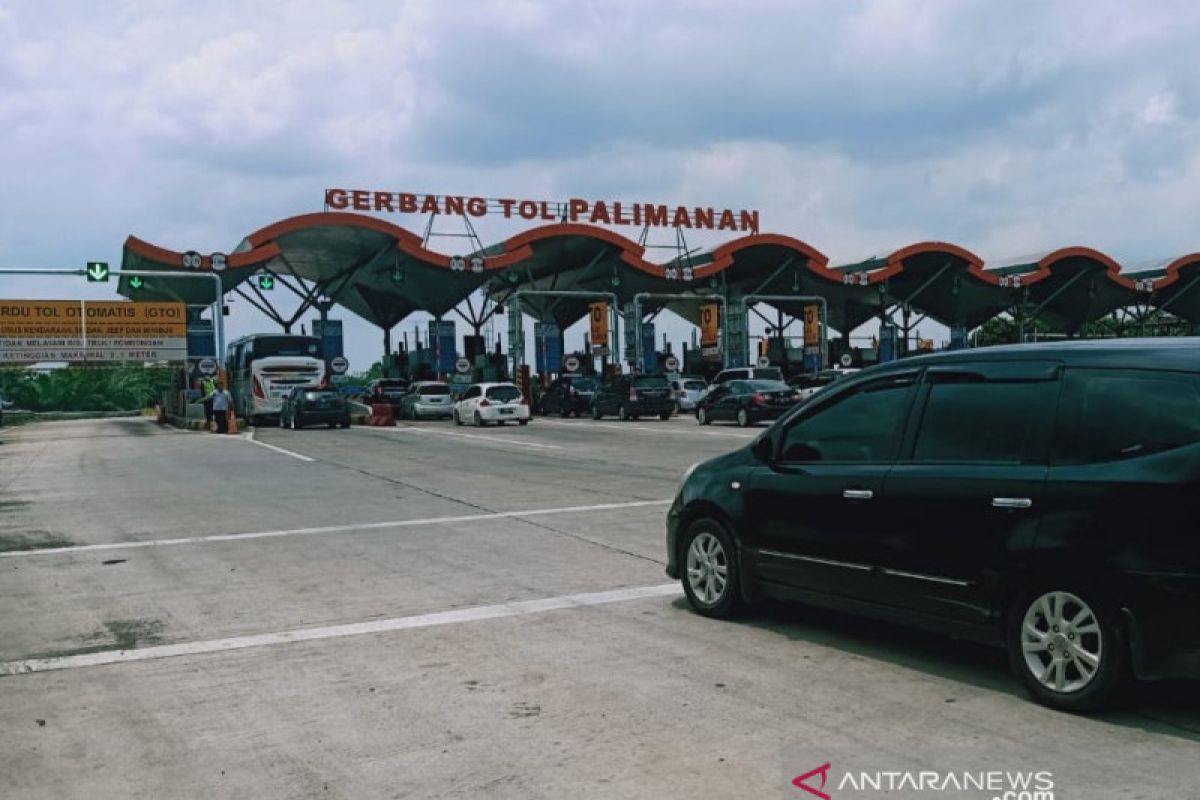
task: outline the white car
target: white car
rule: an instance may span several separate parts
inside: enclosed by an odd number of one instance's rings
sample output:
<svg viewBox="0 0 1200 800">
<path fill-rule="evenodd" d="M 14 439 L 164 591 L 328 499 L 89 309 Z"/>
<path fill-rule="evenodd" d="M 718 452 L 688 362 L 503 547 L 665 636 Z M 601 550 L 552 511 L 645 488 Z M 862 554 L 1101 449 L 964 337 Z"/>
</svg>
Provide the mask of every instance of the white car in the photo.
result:
<svg viewBox="0 0 1200 800">
<path fill-rule="evenodd" d="M 456 424 L 461 425 L 469 422 L 480 427 L 493 422 L 502 425 L 509 421 L 514 421 L 523 426 L 530 422 L 530 409 L 518 387 L 511 383 L 480 383 L 471 385 L 455 403 L 452 415 Z"/>
<path fill-rule="evenodd" d="M 802 373 L 794 376 L 788 381 L 789 385 L 799 393 L 801 401 L 806 401 L 826 387 L 859 371 L 858 369 L 841 368 L 821 370 L 815 373 Z"/>
<path fill-rule="evenodd" d="M 703 379 L 689 378 L 672 379 L 670 383 L 672 395 L 680 411 L 691 411 L 695 409 L 698 402 L 707 392 L 709 388 L 707 383 Z"/>
</svg>

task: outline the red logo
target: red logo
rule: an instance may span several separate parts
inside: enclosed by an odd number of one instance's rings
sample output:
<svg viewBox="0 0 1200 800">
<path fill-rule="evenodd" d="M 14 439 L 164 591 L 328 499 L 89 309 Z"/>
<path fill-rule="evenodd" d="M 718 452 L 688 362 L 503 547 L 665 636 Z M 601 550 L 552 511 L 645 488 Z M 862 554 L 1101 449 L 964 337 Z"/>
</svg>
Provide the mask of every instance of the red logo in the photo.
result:
<svg viewBox="0 0 1200 800">
<path fill-rule="evenodd" d="M 830 795 L 826 794 L 823 790 L 826 784 L 828 772 L 832 765 L 828 762 L 816 768 L 793 779 L 793 785 L 823 800 L 831 800 Z M 814 788 L 806 783 L 807 780 L 820 774 L 820 788 Z"/>
</svg>

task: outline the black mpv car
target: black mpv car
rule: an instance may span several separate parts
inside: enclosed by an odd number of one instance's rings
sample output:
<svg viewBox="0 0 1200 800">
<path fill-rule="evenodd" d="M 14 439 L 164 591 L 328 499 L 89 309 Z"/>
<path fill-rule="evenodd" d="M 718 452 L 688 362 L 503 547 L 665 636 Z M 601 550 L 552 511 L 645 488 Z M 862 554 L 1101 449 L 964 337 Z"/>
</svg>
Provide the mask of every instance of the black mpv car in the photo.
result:
<svg viewBox="0 0 1200 800">
<path fill-rule="evenodd" d="M 771 595 L 911 624 L 951 635 L 1006 646 L 1012 668 L 1038 701 L 1063 710 L 1090 711 L 1110 699 L 1130 674 L 1141 679 L 1200 676 L 1200 338 L 1090 341 L 980 349 L 913 358 L 864 371 L 836 384 L 781 419 L 746 447 L 689 469 L 667 516 L 668 575 L 681 579 L 690 605 L 703 616 L 728 617 L 744 602 Z"/>
<path fill-rule="evenodd" d="M 669 383 L 665 377 L 648 375 L 625 375 L 609 379 L 597 389 L 591 401 L 591 413 L 594 420 L 613 413 L 622 420 L 637 419 L 642 415 L 649 416 L 656 415 L 665 420 L 670 418 L 674 410 L 674 401 L 670 393 Z"/>
</svg>

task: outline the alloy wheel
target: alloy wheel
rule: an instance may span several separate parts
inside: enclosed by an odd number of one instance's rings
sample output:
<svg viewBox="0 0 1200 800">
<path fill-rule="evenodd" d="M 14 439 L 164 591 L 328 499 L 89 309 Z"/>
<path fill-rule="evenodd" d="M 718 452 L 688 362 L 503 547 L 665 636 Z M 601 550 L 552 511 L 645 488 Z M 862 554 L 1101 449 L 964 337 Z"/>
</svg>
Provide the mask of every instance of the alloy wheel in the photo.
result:
<svg viewBox="0 0 1200 800">
<path fill-rule="evenodd" d="M 1095 611 L 1079 597 L 1069 592 L 1053 591 L 1041 595 L 1031 602 L 1023 618 L 1020 634 L 1020 642 L 1024 664 L 1034 679 L 1047 690 L 1059 694 L 1073 694 L 1086 688 L 1095 677 L 1105 656 L 1102 631 Z"/>
<path fill-rule="evenodd" d="M 686 559 L 686 574 L 689 586 L 698 601 L 707 606 L 715 605 L 724 597 L 728 584 L 728 557 L 719 539 L 711 533 L 703 532 L 695 537 L 688 548 Z"/>
</svg>

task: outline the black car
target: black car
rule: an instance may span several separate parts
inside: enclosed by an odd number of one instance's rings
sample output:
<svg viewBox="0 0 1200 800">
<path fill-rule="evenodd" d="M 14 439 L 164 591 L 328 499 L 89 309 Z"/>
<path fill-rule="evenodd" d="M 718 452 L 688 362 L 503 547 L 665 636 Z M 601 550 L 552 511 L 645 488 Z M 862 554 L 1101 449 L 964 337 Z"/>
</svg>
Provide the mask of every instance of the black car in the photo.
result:
<svg viewBox="0 0 1200 800">
<path fill-rule="evenodd" d="M 296 430 L 312 424 L 325 423 L 331 428 L 338 426 L 345 428 L 350 426 L 349 406 L 344 396 L 336 389 L 308 387 L 296 387 L 283 401 L 280 416 L 280 426 Z"/>
<path fill-rule="evenodd" d="M 557 414 L 564 417 L 574 414 L 577 418 L 589 409 L 599 383 L 598 379 L 590 376 L 561 377 L 549 386 L 542 396 L 539 406 L 541 414 L 548 415 Z"/>
<path fill-rule="evenodd" d="M 772 595 L 912 624 L 950 635 L 1006 646 L 1012 668 L 1037 700 L 1060 709 L 1086 712 L 1110 700 L 1128 674 L 1141 678 L 1200 677 L 1200 490 L 1200 338 L 1082 342 L 989 348 L 912 358 L 861 372 L 831 386 L 783 418 L 744 448 L 690 469 L 667 516 L 668 575 L 681 579 L 690 605 L 703 616 L 726 617 L 747 601 Z"/>
<path fill-rule="evenodd" d="M 769 380 L 735 380 L 714 387 L 697 403 L 696 416 L 699 424 L 706 425 L 716 420 L 733 420 L 742 428 L 764 420 L 774 420 L 791 410 L 800 398 L 798 392 L 782 382 Z"/>
<path fill-rule="evenodd" d="M 367 390 L 362 402 L 369 404 L 374 403 L 386 403 L 392 406 L 394 415 L 399 418 L 401 410 L 402 399 L 409 392 L 410 382 L 404 379 L 385 379 L 372 380 L 367 386 Z"/>
<path fill-rule="evenodd" d="M 636 419 L 642 416 L 658 415 L 663 420 L 669 419 L 674 409 L 674 403 L 667 380 L 664 376 L 624 375 L 609 380 L 600 386 L 592 400 L 591 411 L 594 420 L 606 415 L 617 415 L 621 420 Z"/>
</svg>

